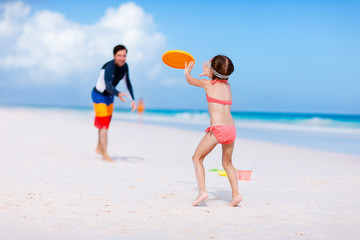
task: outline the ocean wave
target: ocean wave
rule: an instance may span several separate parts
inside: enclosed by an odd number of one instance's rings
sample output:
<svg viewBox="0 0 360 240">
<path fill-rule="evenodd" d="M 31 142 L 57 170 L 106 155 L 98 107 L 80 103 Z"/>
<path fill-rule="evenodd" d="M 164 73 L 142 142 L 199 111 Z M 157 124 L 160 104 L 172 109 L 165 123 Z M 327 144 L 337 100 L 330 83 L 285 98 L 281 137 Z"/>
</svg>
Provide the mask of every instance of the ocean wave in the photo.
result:
<svg viewBox="0 0 360 240">
<path fill-rule="evenodd" d="M 207 113 L 193 113 L 186 112 L 182 113 L 178 113 L 174 116 L 176 120 L 183 121 L 191 121 L 191 122 L 195 121 L 200 123 L 204 123 L 205 121 L 209 122 L 210 120 L 209 114 Z"/>
<path fill-rule="evenodd" d="M 335 120 L 327 118 L 314 117 L 312 118 L 300 120 L 295 121 L 295 123 L 304 125 L 313 126 L 319 126 L 336 127 L 340 127 L 349 128 L 347 127 L 356 128 L 360 128 L 360 122 L 344 121 Z"/>
<path fill-rule="evenodd" d="M 334 121 L 330 119 L 326 119 L 317 117 L 313 117 L 313 118 L 302 120 L 298 120 L 298 121 L 300 124 L 309 125 L 323 126 L 324 125 L 331 125 L 335 122 Z"/>
</svg>

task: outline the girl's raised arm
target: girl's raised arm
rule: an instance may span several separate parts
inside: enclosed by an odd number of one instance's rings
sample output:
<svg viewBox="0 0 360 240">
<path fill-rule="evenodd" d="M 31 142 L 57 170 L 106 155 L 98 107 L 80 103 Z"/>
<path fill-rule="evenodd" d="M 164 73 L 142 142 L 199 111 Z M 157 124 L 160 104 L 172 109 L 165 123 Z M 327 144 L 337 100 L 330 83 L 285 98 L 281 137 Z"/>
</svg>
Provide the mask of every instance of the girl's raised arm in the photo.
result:
<svg viewBox="0 0 360 240">
<path fill-rule="evenodd" d="M 204 88 L 208 86 L 210 81 L 205 79 L 196 79 L 191 76 L 191 72 L 193 68 L 194 64 L 194 62 L 192 61 L 187 65 L 186 61 L 185 63 L 185 67 L 184 71 L 185 77 L 188 83 L 195 86 Z M 208 76 L 210 79 L 210 69 L 208 64 L 209 63 L 205 61 L 205 63 L 203 63 L 203 73 L 199 75 L 199 77 L 204 76 Z"/>
</svg>

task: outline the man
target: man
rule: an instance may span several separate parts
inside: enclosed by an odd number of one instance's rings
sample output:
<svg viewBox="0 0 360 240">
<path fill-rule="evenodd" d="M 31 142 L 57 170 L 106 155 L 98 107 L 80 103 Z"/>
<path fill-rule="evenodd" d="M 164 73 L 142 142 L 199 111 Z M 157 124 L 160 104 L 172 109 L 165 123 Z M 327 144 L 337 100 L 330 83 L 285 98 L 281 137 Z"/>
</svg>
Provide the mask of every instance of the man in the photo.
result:
<svg viewBox="0 0 360 240">
<path fill-rule="evenodd" d="M 107 134 L 112 115 L 113 109 L 114 96 L 117 96 L 122 102 L 126 102 L 125 98 L 127 94 L 120 92 L 115 88 L 121 80 L 125 78 L 126 85 L 131 97 L 131 103 L 132 113 L 136 108 L 135 100 L 132 87 L 129 76 L 129 71 L 127 63 L 126 64 L 127 51 L 126 47 L 122 45 L 118 45 L 113 48 L 114 59 L 106 63 L 102 68 L 96 85 L 92 91 L 92 99 L 94 104 L 95 116 L 95 127 L 98 128 L 98 144 L 95 151 L 102 156 L 104 160 L 111 162 L 113 161 L 107 151 Z"/>
</svg>

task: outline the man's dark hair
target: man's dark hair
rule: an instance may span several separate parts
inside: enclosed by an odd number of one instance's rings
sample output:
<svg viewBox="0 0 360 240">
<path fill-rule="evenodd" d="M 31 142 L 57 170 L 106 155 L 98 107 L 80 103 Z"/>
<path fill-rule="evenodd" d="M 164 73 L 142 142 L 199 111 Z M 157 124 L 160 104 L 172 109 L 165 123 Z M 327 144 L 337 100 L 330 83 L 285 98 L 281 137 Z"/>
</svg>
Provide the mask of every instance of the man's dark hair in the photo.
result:
<svg viewBox="0 0 360 240">
<path fill-rule="evenodd" d="M 125 49 L 127 54 L 128 51 L 124 45 L 118 45 L 116 46 L 115 46 L 113 50 L 113 54 L 116 55 L 117 52 L 121 50 L 124 50 Z"/>
</svg>

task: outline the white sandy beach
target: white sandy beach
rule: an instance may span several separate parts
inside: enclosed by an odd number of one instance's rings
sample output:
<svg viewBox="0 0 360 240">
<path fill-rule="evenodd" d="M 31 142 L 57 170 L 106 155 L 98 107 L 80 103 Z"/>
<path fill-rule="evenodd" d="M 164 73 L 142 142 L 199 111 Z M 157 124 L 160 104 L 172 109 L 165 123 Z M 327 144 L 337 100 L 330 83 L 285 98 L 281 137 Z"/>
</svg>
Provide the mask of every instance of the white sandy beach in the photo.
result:
<svg viewBox="0 0 360 240">
<path fill-rule="evenodd" d="M 253 168 L 252 181 L 238 181 L 243 200 L 238 208 L 230 208 L 225 205 L 232 198 L 228 179 L 213 172 L 207 172 L 207 186 L 210 196 L 207 202 L 198 207 L 192 207 L 191 203 L 198 194 L 191 158 L 197 144 L 203 136 L 202 129 L 198 132 L 122 121 L 112 121 L 109 133 L 109 153 L 115 159 L 115 163 L 104 162 L 94 151 L 97 139 L 97 131 L 93 126 L 93 112 L 81 111 L 0 107 L 0 239 L 211 239 L 357 239 L 360 234 L 360 156 L 331 153 L 237 138 L 233 160 L 235 168 Z M 221 168 L 221 149 L 219 145 L 205 160 L 205 169 Z"/>
</svg>

